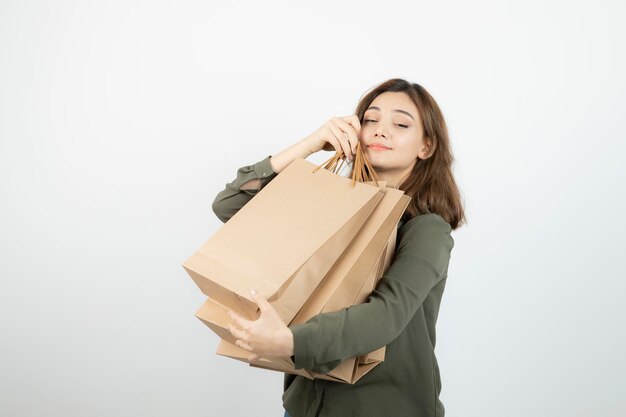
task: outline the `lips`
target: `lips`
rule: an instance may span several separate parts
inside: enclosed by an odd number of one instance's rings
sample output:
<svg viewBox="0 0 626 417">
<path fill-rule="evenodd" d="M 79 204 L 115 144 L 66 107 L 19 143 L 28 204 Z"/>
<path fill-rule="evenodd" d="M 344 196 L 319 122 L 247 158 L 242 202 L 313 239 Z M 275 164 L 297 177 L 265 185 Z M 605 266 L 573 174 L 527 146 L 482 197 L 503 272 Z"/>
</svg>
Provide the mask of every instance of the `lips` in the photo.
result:
<svg viewBox="0 0 626 417">
<path fill-rule="evenodd" d="M 380 150 L 388 150 L 392 149 L 380 143 L 371 143 L 373 144 L 369 144 L 368 147 L 369 148 Z"/>
</svg>

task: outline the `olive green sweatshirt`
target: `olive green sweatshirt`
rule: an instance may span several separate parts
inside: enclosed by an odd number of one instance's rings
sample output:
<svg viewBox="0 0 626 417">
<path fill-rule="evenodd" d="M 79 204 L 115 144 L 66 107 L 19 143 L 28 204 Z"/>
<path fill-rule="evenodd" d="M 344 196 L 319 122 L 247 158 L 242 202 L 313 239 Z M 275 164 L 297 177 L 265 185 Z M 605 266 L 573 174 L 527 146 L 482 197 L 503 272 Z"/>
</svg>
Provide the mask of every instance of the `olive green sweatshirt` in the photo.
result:
<svg viewBox="0 0 626 417">
<path fill-rule="evenodd" d="M 449 261 L 454 242 L 451 236 L 451 227 L 439 214 L 429 213 L 410 218 L 405 214 L 398 225 L 395 259 L 365 303 L 348 307 L 336 312 L 318 314 L 303 324 L 290 325 L 294 338 L 294 362 L 297 369 L 305 368 L 320 373 L 327 373 L 345 359 L 358 356 L 386 346 L 385 359 L 354 384 L 349 384 L 318 379 L 313 380 L 291 374 L 285 374 L 283 400 L 283 405 L 292 417 L 375 417 L 443 417 L 445 409 L 439 398 L 441 388 L 440 372 L 435 354 L 436 331 L 435 326 L 446 281 Z M 257 163 L 239 168 L 236 178 L 217 195 L 212 205 L 213 210 L 222 222 L 226 222 L 257 193 L 278 174 L 272 170 L 269 156 Z M 260 180 L 258 190 L 241 189 L 249 180 Z"/>
</svg>

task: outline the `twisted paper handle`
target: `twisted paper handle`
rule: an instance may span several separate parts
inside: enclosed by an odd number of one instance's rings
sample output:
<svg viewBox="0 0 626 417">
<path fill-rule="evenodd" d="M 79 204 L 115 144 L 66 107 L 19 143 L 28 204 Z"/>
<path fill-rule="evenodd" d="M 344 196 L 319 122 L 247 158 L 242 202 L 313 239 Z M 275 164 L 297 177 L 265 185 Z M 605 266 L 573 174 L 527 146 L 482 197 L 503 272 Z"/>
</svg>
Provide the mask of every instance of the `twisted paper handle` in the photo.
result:
<svg viewBox="0 0 626 417">
<path fill-rule="evenodd" d="M 378 178 L 373 167 L 365 155 L 361 147 L 360 142 L 357 143 L 355 158 L 353 162 L 353 168 L 351 177 L 352 181 L 352 187 L 354 187 L 356 181 L 360 182 L 373 181 L 378 186 Z M 313 172 L 316 172 L 320 167 L 329 170 L 334 173 L 338 174 L 341 170 L 345 161 L 345 156 L 343 152 L 336 152 L 334 156 L 317 167 Z"/>
</svg>

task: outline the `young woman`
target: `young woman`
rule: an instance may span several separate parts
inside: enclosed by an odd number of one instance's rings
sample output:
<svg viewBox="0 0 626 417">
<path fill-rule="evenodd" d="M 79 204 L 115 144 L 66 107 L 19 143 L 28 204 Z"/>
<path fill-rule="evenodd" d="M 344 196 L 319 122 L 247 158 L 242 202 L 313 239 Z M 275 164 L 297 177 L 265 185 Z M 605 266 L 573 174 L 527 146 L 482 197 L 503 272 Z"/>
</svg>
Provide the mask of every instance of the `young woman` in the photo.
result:
<svg viewBox="0 0 626 417">
<path fill-rule="evenodd" d="M 237 339 L 237 345 L 251 352 L 251 357 L 292 357 L 297 369 L 310 369 L 320 373 L 327 373 L 345 359 L 358 356 L 386 346 L 385 359 L 354 384 L 349 384 L 285 374 L 283 401 L 286 416 L 296 417 L 399 416 L 444 417 L 444 406 L 439 398 L 441 383 L 438 363 L 434 352 L 436 336 L 435 326 L 446 281 L 450 256 L 454 243 L 451 232 L 465 222 L 464 209 L 452 171 L 453 158 L 444 117 L 436 102 L 422 86 L 399 79 L 390 79 L 375 87 L 361 98 L 355 115 L 331 118 L 312 134 L 279 153 L 238 170 L 236 179 L 217 195 L 213 205 L 215 214 L 225 222 L 293 160 L 298 157 L 304 158 L 320 150 L 343 152 L 348 160 L 352 160 L 358 141 L 380 179 L 402 190 L 412 198 L 399 224 L 395 258 L 366 302 L 336 312 L 319 314 L 305 323 L 286 326 L 263 296 L 252 293 L 262 313 L 257 321 L 249 321 L 229 311 L 232 322 L 228 329 Z"/>
</svg>

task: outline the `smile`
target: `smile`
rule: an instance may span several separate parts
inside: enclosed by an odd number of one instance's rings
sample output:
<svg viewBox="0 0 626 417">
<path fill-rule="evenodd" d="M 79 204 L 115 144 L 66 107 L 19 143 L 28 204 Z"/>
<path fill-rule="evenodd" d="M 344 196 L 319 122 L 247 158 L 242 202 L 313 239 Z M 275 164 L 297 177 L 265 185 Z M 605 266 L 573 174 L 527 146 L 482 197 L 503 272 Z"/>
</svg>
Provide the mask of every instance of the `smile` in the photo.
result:
<svg viewBox="0 0 626 417">
<path fill-rule="evenodd" d="M 371 145 L 367 147 L 372 150 L 381 151 L 385 151 L 390 150 L 392 149 L 381 146 L 375 145 Z"/>
</svg>

